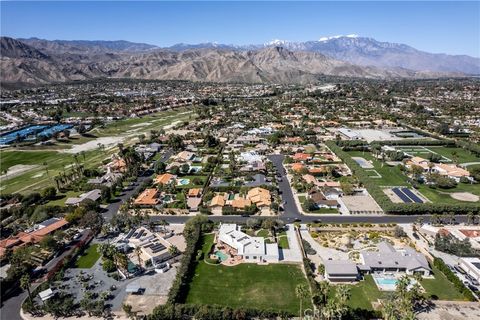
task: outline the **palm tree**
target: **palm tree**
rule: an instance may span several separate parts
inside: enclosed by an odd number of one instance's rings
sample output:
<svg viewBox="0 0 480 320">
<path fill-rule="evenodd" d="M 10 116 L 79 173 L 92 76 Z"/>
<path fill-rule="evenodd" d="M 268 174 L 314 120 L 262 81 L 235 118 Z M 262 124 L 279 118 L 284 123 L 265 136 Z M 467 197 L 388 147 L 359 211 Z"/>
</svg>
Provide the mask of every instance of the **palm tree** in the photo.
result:
<svg viewBox="0 0 480 320">
<path fill-rule="evenodd" d="M 29 275 L 28 274 L 24 274 L 20 279 L 20 286 L 22 289 L 27 291 L 30 303 L 32 303 L 32 300 L 30 288 L 30 282 L 31 280 Z"/>
<path fill-rule="evenodd" d="M 140 246 L 136 246 L 134 249 L 134 251 L 137 257 L 138 262 L 140 267 L 142 267 L 142 263 L 141 254 L 142 253 L 141 248 Z"/>
<path fill-rule="evenodd" d="M 174 256 L 178 254 L 179 250 L 178 249 L 175 245 L 171 245 L 168 249 L 168 251 L 170 254 L 170 255 Z"/>
<path fill-rule="evenodd" d="M 114 262 L 117 268 L 117 271 L 120 272 L 120 269 L 125 270 L 127 270 L 128 266 L 128 259 L 126 255 L 124 253 L 117 251 L 114 256 Z"/>
<path fill-rule="evenodd" d="M 300 319 L 303 319 L 302 311 L 303 305 L 303 300 L 308 297 L 308 289 L 305 284 L 300 284 L 296 286 L 295 291 L 296 297 L 299 298 L 300 302 L 300 310 L 299 308 Z"/>
</svg>

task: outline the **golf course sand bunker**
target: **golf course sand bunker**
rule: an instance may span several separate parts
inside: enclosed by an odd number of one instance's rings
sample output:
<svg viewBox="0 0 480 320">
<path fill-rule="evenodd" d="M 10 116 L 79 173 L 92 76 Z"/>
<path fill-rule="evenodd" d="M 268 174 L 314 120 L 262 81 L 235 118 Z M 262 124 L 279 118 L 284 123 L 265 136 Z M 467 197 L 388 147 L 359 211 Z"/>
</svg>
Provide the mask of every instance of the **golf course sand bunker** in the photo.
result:
<svg viewBox="0 0 480 320">
<path fill-rule="evenodd" d="M 480 197 L 471 193 L 465 192 L 458 192 L 454 193 L 451 193 L 450 196 L 455 199 L 458 200 L 463 201 L 474 202 L 478 202 L 480 199 Z"/>
<path fill-rule="evenodd" d="M 76 145 L 69 149 L 66 149 L 62 150 L 62 152 L 74 154 L 79 153 L 83 151 L 87 151 L 94 150 L 99 148 L 99 144 L 103 145 L 106 148 L 112 147 L 122 142 L 126 138 L 122 136 L 118 136 L 116 137 L 102 137 L 82 144 Z"/>
<path fill-rule="evenodd" d="M 9 179 L 19 175 L 23 173 L 33 169 L 37 167 L 37 165 L 25 165 L 20 164 L 9 167 L 6 174 L 0 176 L 0 179 Z"/>
</svg>

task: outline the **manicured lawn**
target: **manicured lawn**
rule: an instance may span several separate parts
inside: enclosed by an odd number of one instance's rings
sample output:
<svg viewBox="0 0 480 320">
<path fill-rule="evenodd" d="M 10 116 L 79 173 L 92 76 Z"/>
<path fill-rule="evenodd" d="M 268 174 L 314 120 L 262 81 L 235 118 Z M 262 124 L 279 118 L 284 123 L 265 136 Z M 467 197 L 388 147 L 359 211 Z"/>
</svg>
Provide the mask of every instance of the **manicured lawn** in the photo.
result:
<svg viewBox="0 0 480 320">
<path fill-rule="evenodd" d="M 5 170 L 14 165 L 20 164 L 25 165 L 38 165 L 34 169 L 27 171 L 16 176 L 2 181 L 3 183 L 1 193 L 15 193 L 13 192 L 27 193 L 39 191 L 48 186 L 56 186 L 53 178 L 63 171 L 69 172 L 71 166 L 76 162 L 72 154 L 62 153 L 56 151 L 40 150 L 31 151 L 11 150 L 4 150 L 1 156 L 1 170 Z M 103 160 L 109 156 L 113 151 L 100 151 L 99 149 L 85 152 L 85 159 L 82 154 L 78 156 L 78 162 L 86 168 L 95 168 L 99 166 Z M 46 170 L 48 168 L 48 175 Z M 43 165 L 45 162 L 46 166 Z"/>
<path fill-rule="evenodd" d="M 281 248 L 285 249 L 289 249 L 289 245 L 288 238 L 287 236 L 280 236 L 282 237 L 278 237 L 278 246 Z"/>
<path fill-rule="evenodd" d="M 88 269 L 92 267 L 100 257 L 100 254 L 97 249 L 98 248 L 98 244 L 92 244 L 85 250 L 81 256 L 76 260 L 75 265 L 76 268 L 83 268 Z"/>
<path fill-rule="evenodd" d="M 301 195 L 299 195 L 298 198 L 300 203 L 303 204 L 305 202 L 306 198 L 305 196 Z"/>
<path fill-rule="evenodd" d="M 373 310 L 371 302 L 375 301 L 379 299 L 385 298 L 386 293 L 379 291 L 371 275 L 366 275 L 365 280 L 361 281 L 357 284 L 351 286 L 351 295 L 348 304 L 351 308 L 355 309 L 357 308 L 367 310 Z"/>
<path fill-rule="evenodd" d="M 378 185 L 383 186 L 409 186 L 409 183 L 407 181 L 407 177 L 400 171 L 399 166 L 391 167 L 384 163 L 374 158 L 370 152 L 354 151 L 348 151 L 348 154 L 352 157 L 361 157 L 369 161 L 372 161 L 374 168 L 382 177 L 380 178 L 374 178 L 374 181 L 378 183 Z M 369 173 L 369 175 L 373 176 L 373 173 Z M 368 168 L 363 170 L 369 170 Z"/>
<path fill-rule="evenodd" d="M 179 177 L 179 179 L 188 179 L 190 180 L 188 184 L 184 185 L 176 185 L 176 188 L 180 189 L 191 188 L 199 188 L 203 187 L 204 184 L 207 179 L 207 176 L 195 175 L 189 175 L 185 176 Z M 202 182 L 199 184 L 194 184 L 193 181 L 194 179 L 197 180 L 199 179 Z"/>
<path fill-rule="evenodd" d="M 269 230 L 265 229 L 260 229 L 256 234 L 257 237 L 261 237 L 266 238 L 270 236 L 270 234 Z"/>
<path fill-rule="evenodd" d="M 279 264 L 261 265 L 245 263 L 234 267 L 217 265 L 209 265 L 202 261 L 196 265 L 194 274 L 186 300 L 187 303 L 198 304 L 213 304 L 234 307 L 248 307 L 262 309 L 273 309 L 286 311 L 297 315 L 299 308 L 299 301 L 295 294 L 295 288 L 299 283 L 308 286 L 307 281 L 300 267 L 296 265 Z M 202 238 L 203 242 L 202 248 L 208 247 L 213 239 L 207 235 Z M 304 308 L 312 306 L 310 300 L 303 302 Z"/>
<path fill-rule="evenodd" d="M 459 163 L 480 162 L 480 158 L 477 157 L 473 154 L 468 151 L 461 148 L 452 147 L 432 146 L 428 146 L 424 147 L 429 150 L 421 150 L 421 147 L 415 146 L 410 146 L 406 147 L 400 147 L 401 149 L 406 151 L 410 154 L 426 158 L 431 151 L 440 155 L 450 160 L 453 160 L 452 152 L 456 152 Z"/>
<path fill-rule="evenodd" d="M 214 238 L 214 234 L 212 233 L 210 234 L 206 234 L 202 235 L 200 240 L 202 244 L 202 251 L 205 257 L 206 256 L 210 253 L 210 252 L 213 245 Z"/>
<path fill-rule="evenodd" d="M 433 271 L 435 279 L 422 279 L 421 284 L 426 291 L 427 295 L 432 296 L 434 295 L 438 297 L 439 300 L 457 301 L 465 301 L 465 298 L 454 286 L 445 276 L 441 271 L 436 268 L 432 266 Z"/>
<path fill-rule="evenodd" d="M 67 191 L 66 193 L 58 194 L 57 195 L 57 199 L 55 200 L 50 201 L 46 204 L 49 206 L 65 206 L 65 202 L 68 198 L 73 197 L 77 197 L 81 194 L 85 192 L 82 191 Z"/>
</svg>

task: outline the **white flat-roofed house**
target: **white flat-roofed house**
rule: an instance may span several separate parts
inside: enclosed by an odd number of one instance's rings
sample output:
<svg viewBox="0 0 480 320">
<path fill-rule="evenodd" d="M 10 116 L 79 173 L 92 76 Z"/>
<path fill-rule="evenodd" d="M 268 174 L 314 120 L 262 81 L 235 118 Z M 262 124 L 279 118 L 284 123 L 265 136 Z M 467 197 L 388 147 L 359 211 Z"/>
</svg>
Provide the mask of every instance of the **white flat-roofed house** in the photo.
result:
<svg viewBox="0 0 480 320">
<path fill-rule="evenodd" d="M 253 237 L 241 231 L 241 227 L 234 224 L 222 224 L 219 229 L 218 240 L 222 243 L 229 246 L 237 251 L 237 255 L 242 257 L 245 262 L 279 262 L 279 251 L 276 243 L 270 244 L 266 244 L 263 237 Z"/>
</svg>

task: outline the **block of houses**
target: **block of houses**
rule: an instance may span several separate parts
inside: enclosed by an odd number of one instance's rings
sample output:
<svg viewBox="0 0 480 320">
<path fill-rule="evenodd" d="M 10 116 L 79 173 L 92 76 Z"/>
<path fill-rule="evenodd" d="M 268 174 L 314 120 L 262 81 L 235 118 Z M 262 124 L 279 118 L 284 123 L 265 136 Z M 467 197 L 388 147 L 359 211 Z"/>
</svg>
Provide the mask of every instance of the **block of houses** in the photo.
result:
<svg viewBox="0 0 480 320">
<path fill-rule="evenodd" d="M 432 163 L 424 158 L 418 157 L 413 157 L 406 162 L 407 167 L 414 165 L 421 167 L 425 173 L 430 172 L 439 174 L 453 179 L 458 182 L 459 182 L 462 177 L 468 178 L 469 180 L 473 180 L 470 176 L 470 172 L 456 165 L 452 164 L 436 163 Z"/>
<path fill-rule="evenodd" d="M 235 250 L 236 256 L 240 256 L 245 262 L 254 262 L 258 263 L 267 262 L 279 262 L 279 251 L 277 243 L 265 243 L 265 239 L 262 237 L 253 237 L 241 231 L 241 227 L 234 224 L 221 224 L 218 234 L 218 243 L 225 245 Z"/>
<path fill-rule="evenodd" d="M 2 240 L 0 240 L 0 258 L 4 255 L 7 250 L 11 250 L 13 251 L 23 246 L 39 243 L 45 236 L 51 234 L 56 231 L 64 228 L 69 223 L 64 219 L 55 218 L 51 218 L 37 224 L 32 228 L 24 232 L 20 232 L 15 235 Z"/>
<path fill-rule="evenodd" d="M 417 252 L 409 246 L 402 250 L 396 250 L 392 245 L 387 242 L 380 242 L 378 245 L 378 251 L 360 251 L 360 258 L 361 264 L 359 267 L 362 272 L 367 273 L 405 273 L 409 275 L 418 274 L 424 277 L 429 276 L 432 271 L 427 260 L 423 254 Z"/>
</svg>

